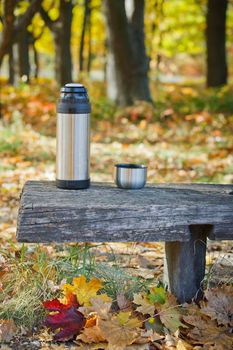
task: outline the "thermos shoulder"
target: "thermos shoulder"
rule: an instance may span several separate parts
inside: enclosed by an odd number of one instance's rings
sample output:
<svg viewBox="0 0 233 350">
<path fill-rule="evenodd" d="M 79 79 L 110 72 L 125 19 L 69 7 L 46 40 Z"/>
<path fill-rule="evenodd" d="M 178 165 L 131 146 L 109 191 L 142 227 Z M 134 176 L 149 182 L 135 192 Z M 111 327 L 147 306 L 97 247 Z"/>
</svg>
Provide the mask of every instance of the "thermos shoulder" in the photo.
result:
<svg viewBox="0 0 233 350">
<path fill-rule="evenodd" d="M 91 113 L 91 106 L 89 102 L 85 101 L 69 100 L 65 100 L 61 98 L 61 99 L 58 100 L 57 107 L 57 113 L 68 114 L 86 114 Z"/>
</svg>

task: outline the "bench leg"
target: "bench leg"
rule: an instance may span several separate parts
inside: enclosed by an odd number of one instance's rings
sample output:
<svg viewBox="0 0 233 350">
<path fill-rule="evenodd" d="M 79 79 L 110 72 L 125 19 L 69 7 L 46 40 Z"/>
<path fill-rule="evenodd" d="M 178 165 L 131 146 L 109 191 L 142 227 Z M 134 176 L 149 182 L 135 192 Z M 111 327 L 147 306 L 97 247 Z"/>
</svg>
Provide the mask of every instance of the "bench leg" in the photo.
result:
<svg viewBox="0 0 233 350">
<path fill-rule="evenodd" d="M 200 286 L 205 274 L 206 248 L 206 243 L 207 231 L 205 225 L 194 225 L 190 227 L 191 239 L 186 242 L 165 242 L 165 282 L 168 286 L 168 289 L 176 296 L 179 303 L 190 302 L 193 297 L 200 298 L 201 294 Z"/>
</svg>

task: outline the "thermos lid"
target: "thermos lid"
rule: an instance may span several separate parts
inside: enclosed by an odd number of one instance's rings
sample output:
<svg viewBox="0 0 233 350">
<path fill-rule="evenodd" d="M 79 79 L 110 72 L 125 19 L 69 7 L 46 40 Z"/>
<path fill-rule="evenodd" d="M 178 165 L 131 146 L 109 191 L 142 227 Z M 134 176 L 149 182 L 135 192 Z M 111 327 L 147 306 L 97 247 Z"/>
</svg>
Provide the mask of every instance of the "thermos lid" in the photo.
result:
<svg viewBox="0 0 233 350">
<path fill-rule="evenodd" d="M 60 98 L 58 101 L 57 107 L 57 111 L 58 113 L 67 114 L 87 114 L 91 112 L 91 108 L 88 95 L 87 90 L 82 84 L 76 83 L 67 83 L 69 84 L 65 84 L 65 86 L 61 88 L 60 92 L 61 92 Z"/>
<path fill-rule="evenodd" d="M 62 87 L 60 91 L 66 93 L 64 92 L 69 93 L 73 93 L 78 92 L 76 93 L 83 92 L 87 92 L 85 87 L 81 84 L 75 83 L 69 83 L 67 84 L 63 87 Z"/>
</svg>

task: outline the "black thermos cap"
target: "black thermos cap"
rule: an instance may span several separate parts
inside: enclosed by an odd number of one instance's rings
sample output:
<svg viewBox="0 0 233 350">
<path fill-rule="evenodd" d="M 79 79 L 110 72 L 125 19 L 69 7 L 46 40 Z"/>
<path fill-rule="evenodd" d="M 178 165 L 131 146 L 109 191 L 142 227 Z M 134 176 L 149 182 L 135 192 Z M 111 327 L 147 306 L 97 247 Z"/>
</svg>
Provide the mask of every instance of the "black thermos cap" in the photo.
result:
<svg viewBox="0 0 233 350">
<path fill-rule="evenodd" d="M 87 90 L 82 84 L 74 83 L 70 83 L 62 87 L 60 91 L 61 92 L 60 97 L 58 101 L 57 108 L 57 113 L 70 114 L 84 114 L 89 113 L 91 112 L 91 108 L 88 95 Z"/>
</svg>

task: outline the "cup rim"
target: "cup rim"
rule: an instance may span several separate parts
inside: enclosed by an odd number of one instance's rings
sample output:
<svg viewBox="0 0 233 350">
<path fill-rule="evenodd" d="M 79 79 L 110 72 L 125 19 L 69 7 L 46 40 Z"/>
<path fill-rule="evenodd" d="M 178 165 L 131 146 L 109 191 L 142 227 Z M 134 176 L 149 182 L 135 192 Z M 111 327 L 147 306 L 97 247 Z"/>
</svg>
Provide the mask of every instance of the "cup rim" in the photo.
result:
<svg viewBox="0 0 233 350">
<path fill-rule="evenodd" d="M 117 168 L 128 169 L 147 169 L 147 166 L 142 164 L 136 164 L 128 163 L 130 164 L 124 163 L 120 163 L 122 164 L 117 164 L 113 165 Z"/>
</svg>

